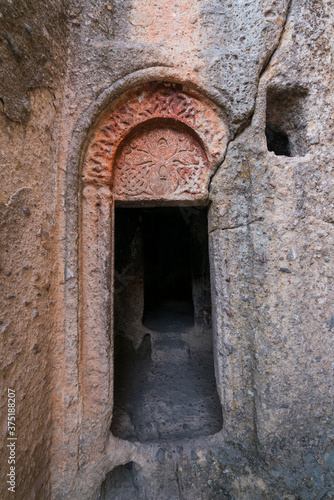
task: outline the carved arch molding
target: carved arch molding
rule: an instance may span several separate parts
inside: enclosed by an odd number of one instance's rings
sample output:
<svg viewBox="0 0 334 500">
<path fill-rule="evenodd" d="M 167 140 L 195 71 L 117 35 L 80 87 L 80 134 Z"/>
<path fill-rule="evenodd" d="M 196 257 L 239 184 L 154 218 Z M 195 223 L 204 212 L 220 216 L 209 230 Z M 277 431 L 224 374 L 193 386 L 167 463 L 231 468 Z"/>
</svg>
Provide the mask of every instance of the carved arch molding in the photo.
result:
<svg viewBox="0 0 334 500">
<path fill-rule="evenodd" d="M 125 462 L 126 444 L 123 451 L 121 439 L 117 441 L 118 451 L 114 454 L 107 453 L 113 407 L 113 252 L 114 202 L 130 204 L 199 204 L 207 202 L 209 180 L 226 152 L 228 130 L 220 110 L 210 101 L 192 90 L 187 90 L 172 84 L 151 84 L 129 91 L 101 114 L 87 139 L 83 154 L 80 245 L 81 298 L 79 302 L 80 312 L 80 359 L 77 383 L 72 392 L 77 388 L 79 405 L 78 415 L 74 419 L 74 404 L 68 409 L 67 426 L 71 435 L 78 436 L 69 443 L 70 468 L 75 462 L 81 472 L 97 475 L 96 463 L 101 477 L 113 467 Z"/>
<path fill-rule="evenodd" d="M 225 151 L 227 140 L 227 128 L 217 107 L 207 100 L 170 86 L 162 85 L 153 85 L 131 91 L 122 97 L 115 107 L 105 112 L 98 122 L 89 142 L 84 165 L 84 183 L 104 184 L 111 189 L 114 199 L 119 201 L 152 200 L 199 201 L 206 198 L 209 180 L 219 159 Z"/>
</svg>

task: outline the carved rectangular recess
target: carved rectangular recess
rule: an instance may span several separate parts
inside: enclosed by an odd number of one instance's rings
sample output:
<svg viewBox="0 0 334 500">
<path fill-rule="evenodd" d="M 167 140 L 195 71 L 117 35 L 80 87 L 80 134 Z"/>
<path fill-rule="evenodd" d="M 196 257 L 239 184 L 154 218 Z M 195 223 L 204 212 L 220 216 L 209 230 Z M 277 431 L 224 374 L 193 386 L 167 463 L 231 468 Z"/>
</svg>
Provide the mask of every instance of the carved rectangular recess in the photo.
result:
<svg viewBox="0 0 334 500">
<path fill-rule="evenodd" d="M 266 134 L 268 150 L 274 152 L 275 155 L 292 157 L 297 156 L 304 156 L 307 152 L 307 143 L 306 136 L 307 124 L 305 114 L 307 91 L 302 88 L 291 88 L 269 87 L 267 93 L 266 124 Z"/>
<path fill-rule="evenodd" d="M 114 435 L 123 439 L 141 442 L 190 438 L 214 434 L 222 429 L 222 414 L 215 381 L 212 342 L 210 280 L 210 269 L 208 252 L 207 207 L 169 207 L 115 208 L 115 255 L 114 324 L 115 346 L 114 371 L 114 412 L 111 430 Z"/>
</svg>

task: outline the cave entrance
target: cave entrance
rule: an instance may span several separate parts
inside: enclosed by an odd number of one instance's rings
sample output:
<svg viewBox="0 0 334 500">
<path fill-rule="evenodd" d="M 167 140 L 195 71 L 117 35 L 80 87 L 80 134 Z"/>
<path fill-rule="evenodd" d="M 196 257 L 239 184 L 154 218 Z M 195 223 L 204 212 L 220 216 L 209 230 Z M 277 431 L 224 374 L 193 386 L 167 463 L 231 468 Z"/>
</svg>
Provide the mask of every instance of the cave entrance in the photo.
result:
<svg viewBox="0 0 334 500">
<path fill-rule="evenodd" d="M 123 439 L 142 442 L 188 438 L 211 435 L 221 430 L 222 426 L 221 408 L 216 387 L 213 357 L 211 315 L 210 273 L 207 222 L 207 207 L 153 207 L 128 208 L 115 208 L 115 250 L 114 333 L 115 337 L 114 372 L 114 408 L 112 430 L 114 435 Z"/>
<path fill-rule="evenodd" d="M 155 331 L 167 332 L 176 327 L 190 327 L 194 325 L 194 312 L 192 292 L 191 257 L 191 237 L 189 221 L 185 220 L 182 212 L 177 208 L 146 209 L 142 214 L 143 226 L 144 297 L 144 304 L 143 325 Z"/>
<path fill-rule="evenodd" d="M 78 133 L 73 136 L 68 166 L 71 173 L 66 188 L 68 206 L 66 222 L 66 278 L 64 283 L 66 340 L 65 365 L 66 393 L 73 395 L 73 404 L 58 400 L 66 429 L 65 436 L 70 432 L 74 439 L 61 443 L 67 452 L 71 481 L 78 474 L 94 476 L 93 489 L 109 467 L 124 466 L 127 460 L 137 460 L 134 465 L 117 471 L 111 482 L 114 486 L 123 474 L 127 477 L 146 462 L 148 446 L 132 446 L 127 440 L 143 442 L 160 441 L 150 450 L 159 449 L 161 441 L 209 436 L 222 428 L 221 405 L 217 395 L 228 405 L 230 391 L 221 381 L 227 378 L 225 348 L 222 339 L 224 298 L 221 291 L 224 284 L 219 233 L 212 233 L 211 273 L 213 284 L 213 337 L 211 323 L 210 271 L 208 252 L 207 205 L 211 179 L 224 159 L 230 134 L 223 109 L 215 104 L 191 82 L 161 82 L 161 74 L 152 75 L 150 82 L 138 75 L 138 86 L 131 76 L 110 87 L 87 109 L 78 123 Z M 172 253 L 177 272 L 169 284 L 161 287 L 151 268 L 160 261 L 150 261 L 146 252 L 158 253 L 162 243 L 156 242 L 147 227 L 159 234 L 159 218 L 162 226 L 169 208 L 176 210 L 183 221 L 174 223 L 178 236 Z M 170 278 L 166 262 L 160 269 L 160 280 L 166 281 Z M 174 468 L 174 461 L 166 452 L 166 466 Z M 211 447 L 210 439 L 203 439 L 203 447 Z M 121 439 L 111 440 L 110 429 Z M 159 209 L 161 215 L 149 215 Z M 130 450 L 136 450 L 135 457 L 130 456 Z M 159 453 L 156 462 L 164 460 Z M 184 446 L 175 443 L 175 450 Z M 96 462 L 101 465 L 97 475 Z M 214 365 L 218 382 L 216 387 Z M 186 453 L 181 459 L 188 460 Z"/>
</svg>

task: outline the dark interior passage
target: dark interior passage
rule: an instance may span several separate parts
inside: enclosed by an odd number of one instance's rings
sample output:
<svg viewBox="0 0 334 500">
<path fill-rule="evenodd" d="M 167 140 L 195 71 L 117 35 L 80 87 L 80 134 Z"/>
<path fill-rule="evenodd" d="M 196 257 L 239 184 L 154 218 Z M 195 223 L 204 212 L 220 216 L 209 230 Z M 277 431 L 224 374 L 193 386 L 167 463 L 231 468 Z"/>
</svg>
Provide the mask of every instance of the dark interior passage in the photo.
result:
<svg viewBox="0 0 334 500">
<path fill-rule="evenodd" d="M 265 128 L 265 133 L 267 140 L 267 144 L 268 150 L 273 152 L 279 156 L 291 156 L 291 148 L 289 139 L 286 133 L 282 131 L 278 128 L 273 125 L 269 124 Z"/>
<path fill-rule="evenodd" d="M 191 263 L 191 253 L 190 226 L 184 218 L 181 211 L 177 208 L 143 209 L 143 237 L 144 275 L 144 309 L 143 324 L 150 328 L 165 330 L 172 319 L 181 320 L 187 326 L 193 326 L 193 309 Z"/>
<path fill-rule="evenodd" d="M 212 344 L 210 290 L 207 223 L 207 210 L 200 208 L 125 208 L 116 210 L 115 257 L 115 376 L 114 411 L 112 429 L 113 434 L 123 439 L 145 441 L 155 441 L 197 437 L 218 432 L 222 426 L 221 408 L 215 383 Z"/>
<path fill-rule="evenodd" d="M 139 490 L 137 484 L 137 477 L 134 463 L 130 461 L 130 463 L 123 465 L 117 467 L 109 473 L 102 485 L 100 493 L 97 500 L 138 500 L 140 496 Z"/>
</svg>

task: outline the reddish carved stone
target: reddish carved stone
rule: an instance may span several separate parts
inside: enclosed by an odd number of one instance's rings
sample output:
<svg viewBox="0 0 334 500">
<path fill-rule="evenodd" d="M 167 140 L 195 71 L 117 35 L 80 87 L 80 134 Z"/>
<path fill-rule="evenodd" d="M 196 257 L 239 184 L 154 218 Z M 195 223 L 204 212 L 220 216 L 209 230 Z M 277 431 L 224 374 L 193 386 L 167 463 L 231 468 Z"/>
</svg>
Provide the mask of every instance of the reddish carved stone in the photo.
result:
<svg viewBox="0 0 334 500">
<path fill-rule="evenodd" d="M 114 183 L 114 195 L 116 200 L 145 200 L 166 198 L 171 199 L 178 199 L 187 197 L 192 198 L 205 195 L 203 188 L 208 168 L 208 162 L 204 152 L 196 139 L 187 132 L 166 126 L 159 126 L 154 128 L 140 132 L 125 142 L 116 161 Z"/>
<path fill-rule="evenodd" d="M 122 200 L 139 199 L 176 199 L 180 201 L 203 197 L 206 191 L 210 176 L 226 149 L 228 131 L 219 110 L 213 103 L 198 96 L 164 85 L 155 85 L 130 91 L 123 96 L 114 107 L 105 112 L 99 121 L 88 145 L 84 165 L 83 178 L 86 183 L 106 184 L 112 189 L 115 199 Z M 144 123 L 146 132 L 141 128 Z M 137 129 L 137 136 L 133 135 Z"/>
</svg>

